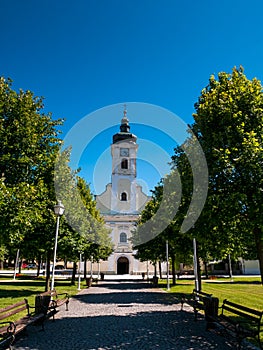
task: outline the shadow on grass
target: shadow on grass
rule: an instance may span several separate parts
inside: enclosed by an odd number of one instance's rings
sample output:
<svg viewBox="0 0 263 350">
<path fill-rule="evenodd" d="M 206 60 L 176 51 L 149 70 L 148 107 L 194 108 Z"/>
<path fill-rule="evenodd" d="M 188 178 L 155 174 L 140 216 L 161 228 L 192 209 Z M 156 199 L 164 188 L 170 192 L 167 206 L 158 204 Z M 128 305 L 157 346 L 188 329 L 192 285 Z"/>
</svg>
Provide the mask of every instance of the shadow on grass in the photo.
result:
<svg viewBox="0 0 263 350">
<path fill-rule="evenodd" d="M 43 280 L 38 280 L 34 279 L 28 280 L 22 280 L 16 279 L 18 280 L 13 280 L 2 282 L 0 280 L 0 298 L 21 298 L 21 299 L 29 297 L 45 291 L 45 281 Z M 60 286 L 61 287 L 68 287 L 70 286 L 69 281 L 56 281 L 56 287 Z"/>
<path fill-rule="evenodd" d="M 252 285 L 261 285 L 261 282 L 259 281 L 239 281 L 241 280 L 237 281 L 233 280 L 234 281 L 228 280 L 204 280 L 205 283 L 210 284 L 229 284 L 234 285 L 232 284 L 241 285 L 247 285 L 245 284 Z"/>
</svg>

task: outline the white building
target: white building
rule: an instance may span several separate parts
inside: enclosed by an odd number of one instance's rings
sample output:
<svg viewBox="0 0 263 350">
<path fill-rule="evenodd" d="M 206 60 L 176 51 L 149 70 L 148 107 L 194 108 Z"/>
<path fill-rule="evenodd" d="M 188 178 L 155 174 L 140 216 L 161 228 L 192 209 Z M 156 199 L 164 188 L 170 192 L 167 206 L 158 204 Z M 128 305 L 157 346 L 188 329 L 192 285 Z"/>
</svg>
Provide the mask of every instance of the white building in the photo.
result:
<svg viewBox="0 0 263 350">
<path fill-rule="evenodd" d="M 260 269 L 259 260 L 248 260 L 240 259 L 241 264 L 242 268 L 242 273 L 245 275 L 249 275 L 249 274 L 253 275 L 256 274 L 260 274 Z"/>
<path fill-rule="evenodd" d="M 97 207 L 100 211 L 104 218 L 107 226 L 111 229 L 111 236 L 114 247 L 114 251 L 108 259 L 100 263 L 100 271 L 106 274 L 132 274 L 153 273 L 154 269 L 152 265 L 145 262 L 141 262 L 134 258 L 135 251 L 133 251 L 132 246 L 129 240 L 131 236 L 140 213 L 151 198 L 142 191 L 142 187 L 138 185 L 136 181 L 137 173 L 137 152 L 138 148 L 136 136 L 130 132 L 129 120 L 127 119 L 126 110 L 124 110 L 124 114 L 120 126 L 120 131 L 113 136 L 113 142 L 111 146 L 112 168 L 111 183 L 107 184 L 104 192 L 96 196 Z"/>
</svg>

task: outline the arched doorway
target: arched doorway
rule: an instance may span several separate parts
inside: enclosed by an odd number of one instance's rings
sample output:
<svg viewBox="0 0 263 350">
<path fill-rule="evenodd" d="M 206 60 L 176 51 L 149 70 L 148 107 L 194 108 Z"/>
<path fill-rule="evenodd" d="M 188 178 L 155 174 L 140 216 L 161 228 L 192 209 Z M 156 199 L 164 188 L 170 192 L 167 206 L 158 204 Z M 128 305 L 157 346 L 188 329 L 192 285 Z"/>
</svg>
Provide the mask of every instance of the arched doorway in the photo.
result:
<svg viewBox="0 0 263 350">
<path fill-rule="evenodd" d="M 117 274 L 128 274 L 129 272 L 129 260 L 125 257 L 120 257 L 117 261 Z"/>
</svg>

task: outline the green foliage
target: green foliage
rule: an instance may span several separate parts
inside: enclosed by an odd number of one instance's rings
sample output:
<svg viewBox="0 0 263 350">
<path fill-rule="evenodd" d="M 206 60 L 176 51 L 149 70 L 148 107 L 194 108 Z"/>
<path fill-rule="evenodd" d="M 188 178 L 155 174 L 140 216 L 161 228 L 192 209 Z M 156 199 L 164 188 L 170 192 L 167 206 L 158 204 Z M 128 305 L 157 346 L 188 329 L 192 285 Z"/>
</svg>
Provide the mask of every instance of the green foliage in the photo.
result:
<svg viewBox="0 0 263 350">
<path fill-rule="evenodd" d="M 41 112 L 44 103 L 41 98 L 33 96 L 33 92 L 20 90 L 18 93 L 12 89 L 11 79 L 0 78 L 0 172 L 1 176 L 0 187 L 0 228 L 1 234 L 0 243 L 5 245 L 11 255 L 19 246 L 22 256 L 26 257 L 32 248 L 28 243 L 29 238 L 35 242 L 33 248 L 37 256 L 37 249 L 48 249 L 51 221 L 54 225 L 53 205 L 55 200 L 53 186 L 53 171 L 54 163 L 61 141 L 58 136 L 59 132 L 57 127 L 62 124 L 62 120 L 53 120 L 50 113 L 46 115 Z M 41 240 L 37 239 L 40 230 L 45 237 Z"/>
<path fill-rule="evenodd" d="M 1 258 L 7 253 L 9 257 L 14 257 L 18 247 L 22 258 L 43 260 L 50 259 L 54 245 L 56 220 L 53 210 L 56 198 L 61 199 L 66 208 L 65 216 L 61 217 L 58 244 L 58 257 L 77 261 L 80 252 L 91 250 L 96 259 L 108 257 L 112 250 L 108 232 L 98 211 L 88 185 L 81 178 L 77 177 L 78 171 L 71 170 L 69 166 L 70 156 L 70 149 L 59 154 L 62 142 L 58 136 L 60 132 L 57 127 L 62 124 L 63 120 L 53 120 L 50 113 L 46 115 L 41 112 L 43 105 L 42 98 L 34 97 L 33 92 L 20 90 L 18 93 L 12 89 L 10 79 L 0 78 L 0 186 L 0 246 L 4 248 Z M 97 245 L 95 249 L 94 241 Z"/>
<path fill-rule="evenodd" d="M 210 77 L 209 84 L 202 92 L 198 102 L 195 106 L 196 110 L 194 117 L 195 121 L 193 128 L 201 144 L 207 159 L 209 171 L 209 194 L 205 209 L 197 225 L 200 237 L 205 231 L 210 251 L 214 255 L 223 257 L 230 253 L 235 256 L 255 257 L 255 250 L 260 261 L 261 273 L 263 282 L 263 236 L 262 232 L 263 220 L 261 215 L 263 208 L 262 196 L 263 184 L 263 145 L 262 141 L 263 129 L 263 100 L 262 85 L 258 79 L 247 79 L 242 68 L 234 68 L 231 75 L 224 72 L 218 74 L 218 80 L 214 75 Z"/>
<path fill-rule="evenodd" d="M 181 147 L 176 147 L 171 164 L 172 171 L 165 179 L 170 186 L 168 199 L 163 195 L 164 185 L 160 182 L 153 192 L 153 200 L 148 204 L 143 212 L 135 233 L 134 245 L 138 245 L 138 255 L 142 260 L 151 256 L 155 259 L 163 257 L 160 246 L 164 247 L 163 241 L 168 238 L 170 245 L 170 252 L 185 260 L 190 259 L 192 248 L 191 240 L 194 236 L 198 240 L 199 255 L 205 262 L 211 259 L 224 259 L 230 254 L 233 259 L 241 256 L 248 259 L 259 258 L 262 277 L 263 282 L 263 203 L 262 199 L 263 183 L 263 98 L 262 85 L 258 79 L 248 80 L 242 67 L 233 69 L 232 74 L 222 72 L 218 74 L 218 78 L 211 76 L 207 87 L 203 89 L 198 101 L 195 105 L 194 123 L 191 127 L 191 131 L 197 138 L 201 146 L 197 148 L 195 138 L 189 131 L 189 137 Z M 208 183 L 200 181 L 206 173 L 202 159 L 204 153 L 208 168 Z M 140 237 L 146 231 L 150 242 L 139 245 Z M 201 203 L 198 198 L 206 198 L 205 187 L 209 187 L 205 204 L 200 216 Z M 168 217 L 171 223 L 157 235 L 158 230 Z M 173 209 L 177 209 L 172 220 L 170 220 Z M 181 183 L 181 187 L 177 185 L 177 180 Z M 166 208 L 163 212 L 159 208 Z"/>
<path fill-rule="evenodd" d="M 103 260 L 107 259 L 113 251 L 113 245 L 111 241 L 110 235 L 110 231 L 106 228 L 104 220 L 99 211 L 96 207 L 96 203 L 92 194 L 89 186 L 83 178 L 77 177 L 77 186 L 80 196 L 85 207 L 92 218 L 91 224 L 94 235 L 94 243 L 90 244 L 83 250 L 86 259 L 95 261 Z"/>
<path fill-rule="evenodd" d="M 85 257 L 88 258 L 92 256 L 97 260 L 108 257 L 112 253 L 112 248 L 109 233 L 99 212 L 96 208 L 96 204 L 89 187 L 85 180 L 78 176 L 78 171 L 73 171 L 69 166 L 71 148 L 62 151 L 56 161 L 55 180 L 55 185 L 57 197 L 62 199 L 65 207 L 65 213 L 62 219 L 60 233 L 58 255 L 67 260 L 78 261 L 80 252 L 84 253 Z"/>
<path fill-rule="evenodd" d="M 4 245 L 0 245 L 0 261 L 3 261 L 6 254 L 7 254 L 7 250 L 5 246 Z"/>
<path fill-rule="evenodd" d="M 152 200 L 148 202 L 145 208 L 142 212 L 132 239 L 132 242 L 137 251 L 136 257 L 143 261 L 149 260 L 155 263 L 159 260 L 164 262 L 166 259 L 166 240 L 169 244 L 169 257 L 182 257 L 185 261 L 189 260 L 191 241 L 187 235 L 183 234 L 180 230 L 181 225 L 185 217 L 187 209 L 181 202 L 181 189 L 178 185 L 178 172 L 174 170 L 165 177 L 155 188 L 152 192 Z M 142 244 L 142 236 L 144 241 Z"/>
<path fill-rule="evenodd" d="M 45 115 L 40 112 L 43 107 L 42 99 L 38 97 L 34 97 L 32 92 L 20 90 L 18 93 L 11 89 L 11 81 L 0 77 L 0 147 L 1 151 L 0 164 L 0 174 L 5 177 L 5 182 L 6 186 L 15 185 L 19 183 L 36 184 L 39 179 L 43 179 L 53 164 L 54 158 L 58 150 L 58 146 L 61 144 L 56 127 L 63 122 L 60 120 L 55 121 L 51 119 L 51 115 Z"/>
</svg>

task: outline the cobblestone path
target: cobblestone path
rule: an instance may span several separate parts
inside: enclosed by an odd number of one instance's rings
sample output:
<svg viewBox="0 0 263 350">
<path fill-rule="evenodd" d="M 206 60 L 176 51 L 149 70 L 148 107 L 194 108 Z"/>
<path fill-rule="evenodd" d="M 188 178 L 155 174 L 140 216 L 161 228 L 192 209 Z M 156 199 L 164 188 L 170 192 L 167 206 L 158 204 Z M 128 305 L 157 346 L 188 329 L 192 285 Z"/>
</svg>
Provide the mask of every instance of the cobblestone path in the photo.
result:
<svg viewBox="0 0 263 350">
<path fill-rule="evenodd" d="M 154 288 L 149 284 L 141 282 L 120 282 L 100 281 L 98 285 L 81 291 L 78 295 L 70 300 L 68 313 L 64 307 L 57 313 L 55 323 L 50 318 L 45 324 L 45 332 L 41 331 L 36 327 L 31 327 L 25 336 L 17 341 L 13 348 L 17 350 L 94 350 L 182 350 L 202 349 L 207 350 L 213 349 L 224 350 L 234 349 L 225 338 L 214 333 L 205 330 L 205 322 L 203 318 L 195 322 L 192 310 L 186 304 L 184 311 L 180 311 L 180 303 L 172 296 L 158 288 Z"/>
</svg>

